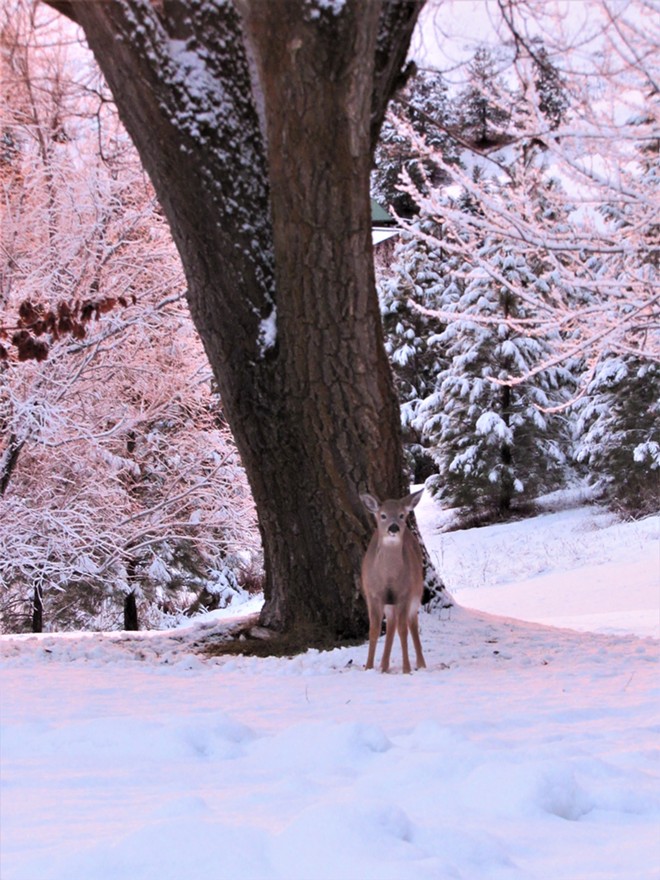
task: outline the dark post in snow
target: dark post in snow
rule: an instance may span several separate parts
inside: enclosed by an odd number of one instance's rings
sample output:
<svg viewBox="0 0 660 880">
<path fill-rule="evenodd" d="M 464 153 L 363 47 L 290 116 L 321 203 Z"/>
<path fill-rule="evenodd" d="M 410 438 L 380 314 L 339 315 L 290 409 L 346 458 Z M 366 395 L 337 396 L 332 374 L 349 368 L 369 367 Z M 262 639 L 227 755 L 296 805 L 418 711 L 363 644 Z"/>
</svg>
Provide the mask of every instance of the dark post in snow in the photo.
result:
<svg viewBox="0 0 660 880">
<path fill-rule="evenodd" d="M 139 624 L 137 606 L 136 596 L 134 591 L 131 592 L 126 594 L 124 598 L 123 610 L 124 624 L 123 629 L 126 631 L 139 631 Z"/>
<path fill-rule="evenodd" d="M 405 0 L 315 2 L 311 0 L 242 0 L 221 3 L 127 0 L 88 3 L 48 1 L 81 24 L 165 211 L 185 269 L 191 314 L 205 346 L 250 483 L 258 512 L 266 566 L 266 599 L 261 624 L 294 636 L 301 645 L 362 636 L 366 631 L 366 614 L 357 586 L 360 561 L 370 530 L 358 494 L 368 490 L 387 498 L 405 494 L 398 405 L 384 349 L 371 255 L 369 179 L 373 151 L 388 101 L 399 75 L 422 3 Z"/>
<path fill-rule="evenodd" d="M 43 587 L 41 583 L 35 582 L 33 591 L 32 614 L 32 633 L 43 633 Z"/>
</svg>

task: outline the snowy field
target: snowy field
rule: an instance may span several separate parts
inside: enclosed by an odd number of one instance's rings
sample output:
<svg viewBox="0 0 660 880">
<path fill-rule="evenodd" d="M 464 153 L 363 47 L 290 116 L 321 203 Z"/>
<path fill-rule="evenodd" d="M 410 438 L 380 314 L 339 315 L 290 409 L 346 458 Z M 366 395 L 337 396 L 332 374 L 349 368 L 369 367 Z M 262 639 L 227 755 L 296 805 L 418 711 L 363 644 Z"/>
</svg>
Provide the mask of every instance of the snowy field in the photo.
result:
<svg viewBox="0 0 660 880">
<path fill-rule="evenodd" d="M 440 616 L 422 614 L 422 636 L 429 669 L 406 676 L 398 674 L 400 655 L 395 645 L 393 674 L 364 673 L 365 646 L 286 659 L 231 658 L 208 660 L 194 653 L 194 643 L 227 625 L 222 615 L 167 633 L 2 637 L 2 806 L 1 880 L 444 880 L 656 880 L 660 875 L 660 687 L 657 640 L 660 609 L 660 517 L 619 525 L 607 513 L 586 507 L 546 514 L 524 522 L 454 533 L 438 531 L 445 517 L 425 498 L 418 514 L 424 533 L 458 605 Z"/>
</svg>

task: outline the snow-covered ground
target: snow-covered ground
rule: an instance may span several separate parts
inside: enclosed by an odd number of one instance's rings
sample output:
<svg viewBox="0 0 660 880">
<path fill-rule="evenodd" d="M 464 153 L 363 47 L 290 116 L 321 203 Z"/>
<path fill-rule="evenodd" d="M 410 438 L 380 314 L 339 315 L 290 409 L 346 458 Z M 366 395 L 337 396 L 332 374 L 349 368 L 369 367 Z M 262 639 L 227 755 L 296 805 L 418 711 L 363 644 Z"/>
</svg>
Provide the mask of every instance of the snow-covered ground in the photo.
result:
<svg viewBox="0 0 660 880">
<path fill-rule="evenodd" d="M 409 676 L 398 675 L 398 648 L 391 676 L 363 670 L 365 647 L 310 653 L 293 659 L 205 658 L 193 651 L 199 641 L 227 625 L 222 615 L 167 633 L 2 637 L 2 824 L 0 877 L 4 880 L 519 880 L 657 880 L 660 861 L 660 689 L 657 636 L 660 613 L 660 517 L 623 525 L 595 508 L 564 510 L 514 524 L 450 533 L 437 530 L 445 516 L 426 498 L 417 517 L 458 605 L 438 616 L 423 614 L 421 624 L 428 669 Z"/>
<path fill-rule="evenodd" d="M 454 597 L 463 606 L 533 622 L 591 632 L 660 637 L 660 518 L 652 517 L 635 522 L 620 522 L 611 513 L 595 507 L 574 507 L 519 522 L 503 524 L 477 530 L 441 532 L 449 516 L 438 509 L 425 493 L 420 514 L 428 546 Z M 567 492 L 544 498 L 546 506 L 566 505 Z"/>
</svg>

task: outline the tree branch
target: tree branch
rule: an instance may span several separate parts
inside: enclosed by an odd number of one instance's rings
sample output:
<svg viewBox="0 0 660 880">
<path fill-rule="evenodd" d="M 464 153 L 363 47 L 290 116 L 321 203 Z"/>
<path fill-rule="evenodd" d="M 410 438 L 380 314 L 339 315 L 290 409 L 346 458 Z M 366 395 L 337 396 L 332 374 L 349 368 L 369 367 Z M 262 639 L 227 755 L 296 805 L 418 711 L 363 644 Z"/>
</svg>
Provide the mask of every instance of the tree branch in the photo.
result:
<svg viewBox="0 0 660 880">
<path fill-rule="evenodd" d="M 413 31 L 426 0 L 385 0 L 381 12 L 374 70 L 374 86 L 372 98 L 371 125 L 371 149 L 375 150 L 389 101 L 402 84 L 402 74 Z"/>
</svg>

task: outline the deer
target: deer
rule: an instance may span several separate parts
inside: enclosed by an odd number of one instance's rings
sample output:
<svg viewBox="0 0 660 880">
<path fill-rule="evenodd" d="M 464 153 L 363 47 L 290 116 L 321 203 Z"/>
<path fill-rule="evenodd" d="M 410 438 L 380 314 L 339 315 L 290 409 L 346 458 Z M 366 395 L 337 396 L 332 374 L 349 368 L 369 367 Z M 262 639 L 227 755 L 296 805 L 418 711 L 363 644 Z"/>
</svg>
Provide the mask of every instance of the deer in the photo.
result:
<svg viewBox="0 0 660 880">
<path fill-rule="evenodd" d="M 408 629 L 411 634 L 415 650 L 417 669 L 426 667 L 419 635 L 418 614 L 423 592 L 423 558 L 419 543 L 407 524 L 408 515 L 418 503 L 423 493 L 423 489 L 398 500 L 391 499 L 381 502 L 371 494 L 361 494 L 360 498 L 366 510 L 375 517 L 377 526 L 363 559 L 361 570 L 362 589 L 367 605 L 369 620 L 369 645 L 366 669 L 373 669 L 377 642 L 384 614 L 386 619 L 386 632 L 384 649 L 381 661 L 381 672 L 388 673 L 395 628 L 399 631 L 403 660 L 403 673 L 411 674 L 408 650 Z"/>
</svg>

